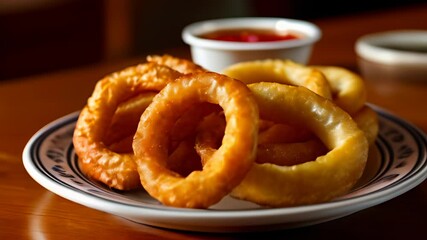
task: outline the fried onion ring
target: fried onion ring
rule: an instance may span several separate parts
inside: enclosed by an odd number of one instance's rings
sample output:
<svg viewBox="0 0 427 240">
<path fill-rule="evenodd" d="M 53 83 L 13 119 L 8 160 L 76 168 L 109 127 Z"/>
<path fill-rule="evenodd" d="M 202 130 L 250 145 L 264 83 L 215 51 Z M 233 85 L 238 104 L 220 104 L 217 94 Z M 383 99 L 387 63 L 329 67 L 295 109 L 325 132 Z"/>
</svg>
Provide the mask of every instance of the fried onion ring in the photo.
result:
<svg viewBox="0 0 427 240">
<path fill-rule="evenodd" d="M 245 84 L 226 76 L 214 73 L 203 73 L 186 75 L 169 84 L 154 97 L 153 101 L 143 114 L 133 141 L 133 146 L 138 171 L 140 175 L 141 184 L 150 195 L 166 205 L 181 207 L 198 208 L 206 208 L 219 201 L 241 182 L 252 165 L 256 152 L 259 114 L 257 106 L 251 92 Z M 185 110 L 192 106 L 196 102 L 208 102 L 218 104 L 223 108 L 227 123 L 221 147 L 211 156 L 208 163 L 204 165 L 202 171 L 193 171 L 185 178 L 167 168 L 168 148 L 168 141 L 173 124 Z"/>
<path fill-rule="evenodd" d="M 353 114 L 361 109 L 364 105 L 366 101 L 367 94 L 363 79 L 358 75 L 346 69 L 341 67 L 331 66 L 311 66 L 314 68 L 322 72 L 326 77 L 332 90 L 333 100 L 336 104 L 349 113 Z"/>
<path fill-rule="evenodd" d="M 351 189 L 361 176 L 367 160 L 368 150 L 368 144 L 364 134 L 348 114 L 330 101 L 313 93 L 305 88 L 289 86 L 275 83 L 257 83 L 248 86 L 254 94 L 260 109 L 260 117 L 268 120 L 293 124 L 302 124 L 310 128 L 329 150 L 325 155 L 319 156 L 316 160 L 293 166 L 280 166 L 268 163 L 260 164 L 254 163 L 251 169 L 239 186 L 232 191 L 231 195 L 236 198 L 248 200 L 259 204 L 277 207 L 317 203 L 327 201 L 344 194 Z"/>
<path fill-rule="evenodd" d="M 106 77 L 98 82 L 92 95 L 83 109 L 80 114 L 74 131 L 73 140 L 74 147 L 82 170 L 86 175 L 107 185 L 112 188 L 123 190 L 138 188 L 140 185 L 138 172 L 137 172 L 133 154 L 121 154 L 113 151 L 104 143 L 106 134 L 118 106 L 124 101 L 145 91 L 159 91 L 168 83 L 180 76 L 181 74 L 169 68 L 152 63 L 148 63 L 128 68 L 120 72 L 114 73 Z"/>
<path fill-rule="evenodd" d="M 324 97 L 331 99 L 332 95 L 329 84 L 322 73 L 315 69 L 307 67 L 289 60 L 268 59 L 266 60 L 259 60 L 239 63 L 229 66 L 223 71 L 225 75 L 238 79 L 247 84 L 262 82 L 273 82 L 298 86 L 303 86 Z"/>
</svg>

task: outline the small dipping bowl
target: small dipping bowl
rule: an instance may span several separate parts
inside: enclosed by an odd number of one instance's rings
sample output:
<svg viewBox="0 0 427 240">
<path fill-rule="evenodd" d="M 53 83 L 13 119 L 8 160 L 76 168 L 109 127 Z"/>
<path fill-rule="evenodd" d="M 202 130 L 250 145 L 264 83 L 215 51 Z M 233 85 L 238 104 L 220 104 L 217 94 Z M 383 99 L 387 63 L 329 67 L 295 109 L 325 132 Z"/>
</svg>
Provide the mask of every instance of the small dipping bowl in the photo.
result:
<svg viewBox="0 0 427 240">
<path fill-rule="evenodd" d="M 299 20 L 280 18 L 273 18 L 251 17 L 249 18 L 231 18 L 208 20 L 194 23 L 185 27 L 182 32 L 182 38 L 184 42 L 190 45 L 192 60 L 196 63 L 209 70 L 213 71 L 220 72 L 228 66 L 238 62 L 272 58 L 289 59 L 302 64 L 307 64 L 311 54 L 313 44 L 321 38 L 321 30 L 315 25 L 309 22 Z M 229 41 L 205 38 L 210 33 L 229 31 L 236 31 L 244 32 L 249 30 L 260 31 L 268 31 L 279 36 L 284 36 L 290 34 L 298 37 L 294 39 L 267 41 Z"/>
<path fill-rule="evenodd" d="M 388 81 L 392 80 L 397 81 L 427 81 L 427 30 L 396 30 L 366 35 L 359 38 L 356 42 L 355 49 L 358 56 L 358 62 L 361 72 L 366 79 L 379 81 L 384 80 Z"/>
</svg>

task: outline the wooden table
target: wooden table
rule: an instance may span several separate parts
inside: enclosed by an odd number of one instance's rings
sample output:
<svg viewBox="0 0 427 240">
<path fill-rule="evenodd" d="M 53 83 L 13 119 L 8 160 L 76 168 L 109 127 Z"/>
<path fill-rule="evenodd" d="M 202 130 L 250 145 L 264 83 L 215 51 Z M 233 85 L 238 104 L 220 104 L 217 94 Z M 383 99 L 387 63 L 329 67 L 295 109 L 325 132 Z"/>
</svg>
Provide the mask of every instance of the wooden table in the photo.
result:
<svg viewBox="0 0 427 240">
<path fill-rule="evenodd" d="M 26 172 L 22 164 L 22 151 L 29 138 L 44 125 L 68 113 L 81 109 L 91 92 L 96 81 L 106 74 L 137 62 L 142 59 L 132 59 L 113 63 L 106 63 L 89 67 L 0 82 L 0 239 L 162 239 L 202 239 L 260 237 L 267 236 L 309 238 L 337 238 L 341 236 L 363 238 L 381 237 L 381 239 L 400 238 L 411 239 L 411 236 L 422 236 L 425 232 L 425 220 L 427 216 L 427 181 L 412 190 L 387 202 L 340 219 L 317 225 L 297 229 L 263 233 L 205 234 L 165 230 L 131 222 L 115 216 L 85 207 L 60 197 L 46 190 L 35 182 Z M 324 33 L 322 40 L 316 45 L 312 60 L 312 64 L 337 65 L 346 67 L 357 71 L 357 63 L 354 48 L 355 40 L 360 36 L 368 33 L 399 28 L 426 28 L 427 4 L 414 7 L 355 15 L 316 21 Z M 415 124 L 424 131 L 427 131 L 427 123 L 425 99 L 427 92 L 427 83 L 419 84 L 386 83 L 382 81 L 367 81 L 369 93 L 369 101 L 387 109 L 404 119 Z M 184 49 L 184 54 L 188 54 L 188 50 Z"/>
</svg>

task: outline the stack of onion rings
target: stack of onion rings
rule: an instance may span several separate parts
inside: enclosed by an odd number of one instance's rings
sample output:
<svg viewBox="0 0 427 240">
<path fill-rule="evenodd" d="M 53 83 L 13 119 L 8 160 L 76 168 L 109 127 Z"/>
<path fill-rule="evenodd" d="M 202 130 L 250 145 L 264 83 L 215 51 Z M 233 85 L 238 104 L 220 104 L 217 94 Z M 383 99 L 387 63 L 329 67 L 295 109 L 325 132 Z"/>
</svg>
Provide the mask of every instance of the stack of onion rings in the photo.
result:
<svg viewBox="0 0 427 240">
<path fill-rule="evenodd" d="M 331 66 L 306 66 L 287 60 L 264 60 L 241 63 L 229 67 L 221 74 L 209 72 L 193 62 L 168 55 L 158 56 L 147 56 L 147 62 L 112 74 L 99 81 L 79 117 L 74 134 L 73 141 L 82 171 L 90 177 L 114 189 L 128 190 L 142 187 L 153 197 L 165 205 L 193 208 L 207 208 L 221 200 L 226 195 L 272 207 L 294 206 L 328 201 L 349 191 L 361 176 L 367 160 L 368 146 L 374 144 L 378 131 L 378 121 L 376 113 L 366 103 L 366 91 L 362 79 L 348 70 Z"/>
</svg>

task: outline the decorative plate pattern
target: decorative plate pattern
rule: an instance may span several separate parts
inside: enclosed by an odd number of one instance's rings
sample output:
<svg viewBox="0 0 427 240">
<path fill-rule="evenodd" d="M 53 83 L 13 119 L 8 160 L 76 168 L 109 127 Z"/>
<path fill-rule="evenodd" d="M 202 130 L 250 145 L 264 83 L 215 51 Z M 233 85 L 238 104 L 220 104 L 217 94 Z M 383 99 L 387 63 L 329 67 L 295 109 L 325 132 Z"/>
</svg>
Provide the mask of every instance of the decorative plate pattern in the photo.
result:
<svg viewBox="0 0 427 240">
<path fill-rule="evenodd" d="M 358 185 L 348 194 L 330 202 L 305 206 L 285 208 L 264 208 L 252 203 L 226 197 L 219 203 L 206 210 L 174 208 L 162 205 L 142 190 L 125 192 L 111 190 L 103 185 L 90 180 L 80 171 L 72 143 L 72 137 L 78 113 L 74 113 L 54 121 L 37 132 L 28 142 L 23 153 L 23 160 L 25 168 L 34 180 L 47 189 L 65 198 L 88 207 L 123 217 L 136 222 L 154 226 L 181 230 L 223 232 L 234 231 L 247 231 L 290 228 L 314 224 L 336 219 L 381 203 L 404 193 L 421 183 L 427 176 L 427 143 L 426 136 L 419 130 L 411 124 L 377 107 L 373 106 L 379 114 L 380 120 L 380 132 L 375 146 L 371 147 L 367 168 Z"/>
</svg>

